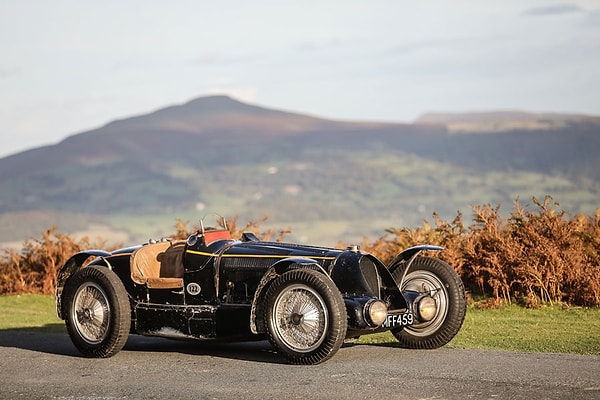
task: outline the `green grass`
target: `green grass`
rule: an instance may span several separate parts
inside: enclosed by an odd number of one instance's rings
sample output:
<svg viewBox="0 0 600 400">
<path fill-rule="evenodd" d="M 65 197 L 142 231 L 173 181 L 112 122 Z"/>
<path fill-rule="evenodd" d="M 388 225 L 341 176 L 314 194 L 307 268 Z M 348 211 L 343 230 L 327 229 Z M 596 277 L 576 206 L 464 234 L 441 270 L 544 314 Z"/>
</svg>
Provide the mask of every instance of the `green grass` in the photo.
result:
<svg viewBox="0 0 600 400">
<path fill-rule="evenodd" d="M 10 295 L 8 296 L 0 296 L 0 330 L 21 330 L 48 333 L 59 333 L 66 332 L 63 321 L 56 316 L 54 297 L 45 295 Z"/>
<path fill-rule="evenodd" d="M 505 350 L 527 352 L 549 352 L 600 355 L 600 308 L 563 308 L 559 306 L 549 306 L 536 309 L 528 309 L 513 305 L 494 309 L 479 309 L 474 306 L 469 306 L 463 326 L 458 334 L 446 347 L 466 349 L 484 349 Z M 390 332 L 361 337 L 358 343 L 394 343 L 395 339 Z"/>
<path fill-rule="evenodd" d="M 600 308 L 565 308 L 558 306 L 551 306 L 534 309 L 528 309 L 514 305 L 493 309 L 479 309 L 474 306 L 469 306 L 463 327 L 459 333 L 447 346 L 451 348 L 470 349 L 488 349 L 530 352 L 549 352 L 600 355 Z M 11 296 L 0 296 L 0 330 L 19 330 L 49 333 L 65 333 L 64 323 L 55 314 L 54 298 L 50 296 L 34 295 L 15 295 Z M 387 331 L 386 333 L 367 335 L 360 338 L 358 343 L 373 344 L 377 343 L 392 344 L 397 340 Z"/>
<path fill-rule="evenodd" d="M 493 349 L 538 352 L 550 352 L 588 354 L 600 355 L 600 308 L 563 308 L 559 306 L 551 306 L 534 309 L 528 309 L 517 306 L 509 306 L 498 309 L 483 309 L 469 308 L 466 318 L 464 327 L 450 347 L 461 348 Z"/>
</svg>

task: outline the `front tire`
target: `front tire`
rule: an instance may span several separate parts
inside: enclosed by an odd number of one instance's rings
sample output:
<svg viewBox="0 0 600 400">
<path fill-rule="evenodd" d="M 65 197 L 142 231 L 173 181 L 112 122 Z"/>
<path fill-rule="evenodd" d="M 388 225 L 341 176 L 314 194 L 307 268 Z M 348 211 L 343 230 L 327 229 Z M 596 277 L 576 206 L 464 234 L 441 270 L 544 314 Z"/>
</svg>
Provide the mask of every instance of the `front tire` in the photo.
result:
<svg viewBox="0 0 600 400">
<path fill-rule="evenodd" d="M 123 348 L 127 340 L 131 322 L 131 310 L 128 295 L 121 281 L 114 272 L 105 267 L 97 266 L 90 266 L 77 271 L 66 283 L 63 293 L 64 315 L 68 333 L 74 345 L 86 357 L 104 358 L 111 357 Z"/>
<path fill-rule="evenodd" d="M 318 364 L 332 357 L 341 346 L 345 338 L 347 327 L 347 315 L 345 305 L 339 290 L 329 277 L 320 272 L 306 269 L 296 269 L 285 273 L 275 279 L 269 288 L 265 296 L 266 303 L 264 320 L 270 343 L 290 364 L 309 365 Z"/>
<path fill-rule="evenodd" d="M 401 291 L 409 290 L 418 292 L 422 294 L 430 294 L 435 301 L 437 308 L 436 313 L 430 321 L 416 321 L 413 325 L 391 331 L 403 347 L 415 349 L 434 349 L 445 345 L 458 333 L 464 320 L 466 312 L 466 299 L 464 286 L 459 276 L 451 266 L 439 259 L 428 257 L 419 257 L 414 260 L 402 284 Z M 401 278 L 407 265 L 404 264 L 395 269 L 392 274 L 397 283 Z"/>
</svg>

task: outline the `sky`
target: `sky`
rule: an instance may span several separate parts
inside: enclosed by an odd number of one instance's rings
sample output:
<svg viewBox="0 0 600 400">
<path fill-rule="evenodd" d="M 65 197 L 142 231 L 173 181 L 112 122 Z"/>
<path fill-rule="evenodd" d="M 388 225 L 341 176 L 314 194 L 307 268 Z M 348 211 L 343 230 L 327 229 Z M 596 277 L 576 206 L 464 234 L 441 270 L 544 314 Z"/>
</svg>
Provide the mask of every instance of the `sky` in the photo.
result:
<svg viewBox="0 0 600 400">
<path fill-rule="evenodd" d="M 365 121 L 411 122 L 426 112 L 459 112 L 501 110 L 578 113 L 600 115 L 600 0 L 427 0 L 415 1 L 393 0 L 332 0 L 287 2 L 278 0 L 233 1 L 175 0 L 87 0 L 1 0 L 0 11 L 0 157 L 61 141 L 65 137 L 105 125 L 109 121 L 147 113 L 211 94 L 223 94 L 261 106 L 334 119 Z"/>
</svg>

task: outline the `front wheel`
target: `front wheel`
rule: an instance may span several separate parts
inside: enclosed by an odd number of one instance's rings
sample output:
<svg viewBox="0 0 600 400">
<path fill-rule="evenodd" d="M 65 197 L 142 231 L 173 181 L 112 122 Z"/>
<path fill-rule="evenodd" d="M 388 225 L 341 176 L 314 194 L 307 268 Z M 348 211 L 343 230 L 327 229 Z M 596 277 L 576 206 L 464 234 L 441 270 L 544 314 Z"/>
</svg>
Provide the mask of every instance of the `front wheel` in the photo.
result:
<svg viewBox="0 0 600 400">
<path fill-rule="evenodd" d="M 312 365 L 320 363 L 330 358 L 341 346 L 345 338 L 347 327 L 347 315 L 345 305 L 340 292 L 329 277 L 320 272 L 306 269 L 296 269 L 285 273 L 278 277 L 270 286 L 266 294 L 265 322 L 270 341 L 274 348 L 292 364 Z"/>
<path fill-rule="evenodd" d="M 105 267 L 97 266 L 89 266 L 78 271 L 66 282 L 63 294 L 64 313 L 67 330 L 76 348 L 85 356 L 101 358 L 111 357 L 122 349 L 127 340 L 130 328 L 131 318 L 130 305 L 128 295 L 121 281 L 114 272 Z"/>
<path fill-rule="evenodd" d="M 432 349 L 440 347 L 446 344 L 457 334 L 461 327 L 466 313 L 466 299 L 464 286 L 459 276 L 451 266 L 439 259 L 428 257 L 418 257 L 413 262 L 402 284 L 401 290 L 418 292 L 422 295 L 431 296 L 435 302 L 435 310 L 429 320 L 423 321 L 416 320 L 414 324 L 400 329 L 391 330 L 392 332 L 402 346 L 415 349 Z M 400 280 L 407 265 L 400 265 L 392 274 L 397 283 Z"/>
</svg>

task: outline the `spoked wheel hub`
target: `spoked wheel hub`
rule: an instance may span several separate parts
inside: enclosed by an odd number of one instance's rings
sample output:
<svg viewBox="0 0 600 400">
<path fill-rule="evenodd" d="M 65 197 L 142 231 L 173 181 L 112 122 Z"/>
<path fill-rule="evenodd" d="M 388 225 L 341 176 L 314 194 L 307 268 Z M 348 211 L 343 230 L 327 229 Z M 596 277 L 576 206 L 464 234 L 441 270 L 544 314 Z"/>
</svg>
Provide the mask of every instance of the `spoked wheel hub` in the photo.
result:
<svg viewBox="0 0 600 400">
<path fill-rule="evenodd" d="M 276 350 L 292 364 L 311 365 L 320 363 L 331 357 L 341 346 L 345 337 L 347 328 L 347 315 L 344 301 L 339 291 L 332 280 L 325 274 L 317 270 L 298 268 L 286 272 L 274 279 L 270 285 L 265 295 L 264 323 L 269 340 Z"/>
<path fill-rule="evenodd" d="M 273 313 L 274 324 L 281 338 L 291 347 L 300 352 L 307 352 L 312 350 L 319 346 L 324 339 L 328 320 L 328 311 L 321 296 L 311 288 L 304 285 L 294 285 L 283 290 L 275 300 L 274 315 Z"/>
<path fill-rule="evenodd" d="M 410 267 L 407 273 L 405 264 L 394 270 L 393 275 L 397 282 L 401 282 L 401 290 L 418 294 L 413 303 L 413 309 L 416 319 L 415 323 L 400 329 L 393 329 L 392 332 L 402 345 L 409 348 L 430 349 L 441 347 L 450 341 L 458 332 L 463 322 L 466 311 L 466 299 L 464 287 L 460 278 L 456 272 L 451 266 L 439 259 L 428 257 L 417 257 Z"/>
<path fill-rule="evenodd" d="M 297 326 L 302 324 L 304 319 L 304 316 L 301 314 L 296 313 L 292 313 L 290 319 L 292 323 L 293 324 Z"/>
<path fill-rule="evenodd" d="M 131 324 L 131 310 L 128 294 L 122 282 L 115 272 L 104 266 L 96 265 L 91 265 L 82 268 L 74 273 L 66 282 L 62 294 L 62 312 L 64 316 L 68 333 L 77 349 L 84 355 L 90 357 L 104 358 L 112 356 L 122 349 L 129 335 Z"/>
<path fill-rule="evenodd" d="M 106 336 L 109 330 L 109 326 L 110 306 L 106 294 L 99 285 L 89 281 L 88 283 L 81 285 L 75 294 L 74 305 L 72 309 L 74 326 L 83 339 L 90 344 L 94 344 L 102 342 Z"/>
</svg>

